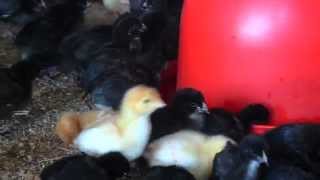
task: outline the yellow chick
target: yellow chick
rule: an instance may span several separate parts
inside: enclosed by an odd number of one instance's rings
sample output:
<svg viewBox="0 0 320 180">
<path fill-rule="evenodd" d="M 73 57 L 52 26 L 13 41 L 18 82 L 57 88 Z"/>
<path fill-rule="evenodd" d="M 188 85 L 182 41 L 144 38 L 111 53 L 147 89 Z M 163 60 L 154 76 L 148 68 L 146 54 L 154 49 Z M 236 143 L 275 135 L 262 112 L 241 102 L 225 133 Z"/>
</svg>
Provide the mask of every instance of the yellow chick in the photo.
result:
<svg viewBox="0 0 320 180">
<path fill-rule="evenodd" d="M 198 180 L 207 180 L 211 174 L 212 168 L 212 163 L 216 154 L 223 150 L 227 143 L 227 142 L 236 143 L 231 139 L 222 135 L 211 136 L 207 136 L 199 132 L 194 131 L 190 130 L 184 130 L 173 134 L 165 136 L 153 142 L 148 146 L 144 156 L 147 160 L 150 166 L 169 166 L 173 165 L 182 167 L 188 170 Z"/>
<path fill-rule="evenodd" d="M 123 99 L 121 104 L 119 113 L 115 114 L 112 116 L 105 116 L 103 113 L 98 115 L 97 120 L 94 124 L 90 124 L 89 128 L 84 129 L 74 141 L 74 145 L 81 151 L 92 156 L 99 156 L 111 152 L 120 152 L 129 160 L 133 160 L 141 156 L 146 146 L 150 136 L 151 130 L 151 123 L 149 119 L 152 112 L 159 108 L 165 106 L 165 104 L 161 98 L 157 90 L 143 85 L 138 85 L 128 90 Z"/>
</svg>

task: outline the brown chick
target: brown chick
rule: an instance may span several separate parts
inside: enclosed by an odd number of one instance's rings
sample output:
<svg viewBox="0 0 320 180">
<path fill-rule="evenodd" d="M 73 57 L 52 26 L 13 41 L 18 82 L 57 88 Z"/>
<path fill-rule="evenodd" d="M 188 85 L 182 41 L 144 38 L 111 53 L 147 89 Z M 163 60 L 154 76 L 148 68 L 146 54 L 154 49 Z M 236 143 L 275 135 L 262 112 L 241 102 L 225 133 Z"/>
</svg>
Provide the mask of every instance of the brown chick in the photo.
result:
<svg viewBox="0 0 320 180">
<path fill-rule="evenodd" d="M 120 107 L 120 111 L 112 116 L 107 116 L 102 113 L 97 116 L 97 121 L 92 124 L 90 123 L 89 127 L 82 130 L 79 135 L 74 139 L 74 145 L 81 151 L 92 156 L 99 156 L 111 152 L 121 152 L 128 160 L 133 160 L 141 156 L 146 146 L 150 136 L 151 128 L 150 115 L 157 109 L 165 105 L 157 90 L 143 85 L 138 85 L 128 90 L 123 99 Z"/>
</svg>

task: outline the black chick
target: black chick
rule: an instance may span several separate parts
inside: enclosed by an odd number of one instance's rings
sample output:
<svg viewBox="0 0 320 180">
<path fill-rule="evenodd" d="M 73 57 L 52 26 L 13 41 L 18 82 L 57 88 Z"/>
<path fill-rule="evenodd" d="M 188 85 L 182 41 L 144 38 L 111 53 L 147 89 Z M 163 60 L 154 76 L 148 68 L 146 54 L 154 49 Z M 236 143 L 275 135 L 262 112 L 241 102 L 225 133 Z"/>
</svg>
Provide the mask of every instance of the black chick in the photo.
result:
<svg viewBox="0 0 320 180">
<path fill-rule="evenodd" d="M 202 131 L 207 134 L 214 135 L 218 134 L 222 134 L 231 138 L 238 142 L 246 135 L 250 133 L 251 127 L 253 123 L 261 124 L 263 123 L 267 123 L 269 119 L 269 113 L 268 109 L 264 106 L 260 104 L 253 104 L 246 107 L 238 113 L 232 113 L 220 108 L 211 109 L 207 120 Z"/>
<path fill-rule="evenodd" d="M 178 57 L 179 42 L 180 20 L 178 17 L 171 17 L 167 19 L 166 25 L 161 35 L 162 36 L 160 40 L 163 53 L 167 60 L 176 60 Z"/>
<path fill-rule="evenodd" d="M 146 14 L 142 17 L 129 18 L 129 17 L 122 22 L 123 25 L 115 29 L 113 34 L 120 36 L 126 37 L 126 34 L 129 34 L 128 39 L 129 44 L 128 45 L 130 53 L 130 60 L 148 67 L 154 71 L 159 73 L 165 66 L 168 60 L 165 55 L 163 49 L 162 51 L 163 45 L 162 39 L 164 38 L 164 29 L 166 25 L 166 21 L 165 17 L 160 13 L 150 13 Z M 126 26 L 131 23 L 133 24 L 131 27 Z M 141 21 L 139 24 L 137 20 Z M 136 21 L 134 25 L 133 22 L 133 21 Z M 122 31 L 126 33 L 121 33 Z M 127 30 L 124 31 L 122 29 Z M 120 31 L 117 33 L 115 32 Z"/>
<path fill-rule="evenodd" d="M 162 167 L 158 166 L 160 167 L 154 167 L 150 168 L 145 176 L 141 178 L 137 178 L 140 180 L 195 180 L 194 176 L 186 170 L 183 168 L 175 166 Z"/>
<path fill-rule="evenodd" d="M 228 143 L 224 150 L 217 154 L 214 160 L 213 165 L 212 175 L 210 179 L 211 180 L 259 180 L 262 174 L 261 168 L 267 167 L 268 163 L 268 159 L 266 153 L 269 147 L 264 138 L 259 136 L 249 135 L 244 138 L 238 146 L 230 143 Z"/>
<path fill-rule="evenodd" d="M 79 71 L 86 69 L 96 56 L 100 57 L 104 56 L 104 61 L 101 63 L 108 63 L 113 59 L 121 56 L 128 55 L 129 51 L 129 45 L 131 38 L 129 34 L 130 28 L 134 28 L 139 26 L 140 22 L 141 21 L 128 14 L 124 14 L 117 19 L 113 25 L 100 25 L 89 29 L 74 33 L 64 38 L 59 48 L 59 54 L 63 57 L 62 64 L 62 71 L 67 72 L 75 69 Z"/>
<path fill-rule="evenodd" d="M 17 109 L 31 98 L 32 88 L 32 81 L 36 78 L 40 71 L 41 67 L 37 64 L 36 60 L 37 58 L 27 61 L 22 61 L 17 63 L 13 65 L 9 68 L 1 68 L 0 71 L 0 116 L 4 116 L 9 114 L 13 110 Z"/>
<path fill-rule="evenodd" d="M 142 66 L 144 65 L 134 63 L 127 60 L 120 60 L 110 63 L 106 63 L 92 62 L 86 70 L 81 74 L 80 81 L 83 88 L 90 94 L 91 100 L 96 107 L 100 109 L 108 108 L 119 109 L 122 99 L 127 90 L 136 85 L 141 84 L 147 85 L 153 87 L 158 88 L 160 80 L 157 75 L 151 70 L 147 67 Z"/>
<path fill-rule="evenodd" d="M 1 21 L 15 24 L 19 25 L 23 25 L 29 23 L 35 19 L 39 17 L 44 9 L 44 7 L 41 7 L 40 2 L 36 0 L 0 0 L 0 19 Z"/>
<path fill-rule="evenodd" d="M 188 88 L 177 91 L 172 101 L 166 107 L 158 109 L 151 115 L 152 131 L 150 141 L 152 141 L 166 135 L 185 129 L 200 130 L 202 129 L 205 123 L 206 117 L 208 115 L 208 111 L 206 103 L 202 93 L 194 89 L 190 88 Z"/>
<path fill-rule="evenodd" d="M 261 180 L 315 180 L 320 178 L 311 173 L 309 173 L 299 168 L 292 165 L 288 165 L 275 162 L 272 162 L 269 168 L 267 168 L 264 172 L 262 176 Z"/>
<path fill-rule="evenodd" d="M 131 0 L 130 3 L 130 10 L 133 15 L 140 19 L 145 24 L 147 28 L 152 28 L 154 29 L 149 31 L 156 33 L 148 35 L 155 40 L 155 37 L 159 37 L 158 40 L 161 44 L 161 50 L 164 54 L 167 59 L 176 59 L 177 57 L 179 37 L 180 16 L 182 8 L 183 0 L 141 0 L 135 1 L 137 0 Z"/>
<path fill-rule="evenodd" d="M 142 43 L 140 38 L 141 34 L 146 31 L 145 26 L 141 21 L 134 16 L 128 13 L 125 13 L 118 18 L 112 25 L 102 25 L 94 27 L 90 29 L 74 33 L 66 37 L 60 45 L 59 51 L 66 59 L 64 60 L 70 63 L 68 64 L 74 64 L 84 66 L 88 64 L 91 60 L 90 58 L 100 53 L 107 54 L 112 54 L 112 52 L 121 52 L 127 54 L 130 52 L 141 52 L 142 48 Z M 140 42 L 135 47 L 134 45 L 137 38 Z"/>
<path fill-rule="evenodd" d="M 143 7 L 146 6 L 146 0 L 129 0 L 130 13 L 139 14 L 143 11 Z"/>
<path fill-rule="evenodd" d="M 61 66 L 63 72 L 69 72 L 75 69 L 80 71 L 88 67 L 89 64 L 92 60 L 92 56 L 99 53 L 103 48 L 104 55 L 110 55 L 121 51 L 112 47 L 112 35 L 113 27 L 110 25 L 100 25 L 102 26 L 97 26 L 90 29 L 73 33 L 64 38 L 59 48 L 59 53 L 62 59 Z"/>
<path fill-rule="evenodd" d="M 65 2 L 48 8 L 44 15 L 29 23 L 19 32 L 16 38 L 15 43 L 21 51 L 22 55 L 22 59 L 26 59 L 31 56 L 35 54 L 55 54 L 62 39 L 79 23 L 83 16 L 83 12 L 86 7 L 86 0 L 69 0 Z M 55 65 L 59 64 L 57 57 L 57 61 Z"/>
<path fill-rule="evenodd" d="M 81 69 L 86 68 L 91 61 L 97 57 L 105 56 L 104 63 L 108 63 L 118 59 L 126 60 L 143 65 L 150 68 L 155 72 L 160 73 L 166 62 L 166 59 L 161 52 L 159 40 L 157 40 L 158 34 L 157 35 L 158 29 L 151 27 L 151 24 L 147 27 L 142 21 L 129 14 L 125 14 L 120 16 L 113 26 L 100 26 L 81 32 L 75 33 L 64 39 L 59 49 L 60 54 L 63 56 L 63 64 L 67 64 L 65 70 L 69 71 L 74 68 L 77 67 Z M 160 24 L 157 19 L 153 19 L 156 25 Z"/>
<path fill-rule="evenodd" d="M 126 13 L 117 18 L 117 19 L 113 25 L 113 29 L 112 36 L 113 41 L 112 41 L 114 46 L 129 49 L 129 51 L 133 53 L 137 53 L 141 52 L 143 48 L 142 39 L 143 34 L 147 32 L 149 30 L 148 29 L 144 23 L 137 17 L 131 13 Z"/>
<path fill-rule="evenodd" d="M 0 3 L 0 14 L 1 18 L 6 18 L 11 16 L 17 12 L 20 8 L 22 3 L 21 0 L 1 0 Z"/>
<path fill-rule="evenodd" d="M 295 166 L 289 162 L 285 162 L 280 159 L 275 158 L 270 156 L 270 151 L 273 147 L 268 144 L 264 137 L 249 135 L 243 139 L 238 147 L 232 144 L 228 144 L 224 150 L 217 155 L 214 161 L 213 171 L 212 176 L 210 180 L 230 180 L 234 179 L 241 180 L 285 180 L 289 179 L 296 180 L 313 180 L 318 179 L 313 173 L 307 172 L 300 168 Z"/>
<path fill-rule="evenodd" d="M 66 61 L 70 61 L 70 64 L 89 64 L 91 56 L 103 52 L 108 51 L 108 53 L 113 50 L 119 49 L 120 50 L 125 49 L 127 50 L 129 46 L 130 36 L 130 28 L 134 28 L 138 26 L 142 25 L 140 21 L 129 13 L 125 13 L 118 18 L 112 25 L 99 25 L 92 28 L 81 31 L 75 32 L 71 34 L 64 38 L 59 48 L 59 53 L 62 54 Z"/>
<path fill-rule="evenodd" d="M 97 27 L 87 31 L 73 34 L 64 40 L 60 49 L 63 59 L 67 72 L 74 68 L 80 72 L 80 79 L 81 85 L 90 95 L 92 101 L 99 109 L 107 107 L 118 109 L 123 95 L 131 87 L 138 84 L 143 84 L 158 88 L 160 79 L 160 73 L 165 64 L 166 60 L 159 48 L 158 43 L 153 44 L 152 38 L 145 40 L 143 29 L 143 25 L 133 17 L 124 15 L 119 21 L 115 23 L 114 27 L 106 26 Z M 135 44 L 135 38 L 140 38 L 141 34 L 142 49 L 138 48 L 131 48 L 130 45 Z M 132 46 L 139 47 L 134 45 Z"/>
<path fill-rule="evenodd" d="M 161 13 L 167 16 L 180 16 L 183 4 L 183 0 L 130 0 L 130 12 L 136 15 L 144 16 L 143 15 L 143 14 L 154 13 Z"/>
<path fill-rule="evenodd" d="M 272 130 L 265 135 L 266 139 L 270 145 L 270 156 L 274 159 L 276 159 L 301 168 L 308 172 L 320 175 L 320 142 L 317 138 L 319 134 L 320 137 L 320 125 L 312 124 L 292 124 L 288 125 L 284 125 Z"/>
<path fill-rule="evenodd" d="M 264 124 L 268 122 L 270 117 L 270 113 L 269 109 L 265 106 L 261 104 L 250 104 L 239 112 L 239 113 L 236 114 L 236 116 L 240 121 L 243 126 L 245 133 L 250 133 L 252 126 L 253 123 L 260 124 Z"/>
<path fill-rule="evenodd" d="M 182 8 L 183 0 L 168 0 L 166 6 L 167 4 L 166 13 L 165 11 L 166 16 L 166 20 L 161 39 L 162 41 L 162 48 L 165 55 L 168 59 L 177 59 L 179 46 L 180 23 L 180 19 Z"/>
<path fill-rule="evenodd" d="M 168 4 L 167 0 L 129 0 L 130 4 L 130 12 L 136 15 L 141 15 L 149 13 L 159 13 L 159 12 L 163 13 L 167 12 Z"/>
<path fill-rule="evenodd" d="M 128 172 L 130 168 L 128 160 L 124 156 L 119 153 L 109 153 L 99 158 L 94 158 L 89 156 L 83 155 L 79 155 L 68 157 L 63 158 L 57 161 L 51 165 L 45 168 L 41 173 L 40 178 L 43 180 L 69 180 L 73 179 L 90 180 L 114 180 Z"/>
<path fill-rule="evenodd" d="M 149 13 L 141 15 L 136 15 L 132 13 L 128 13 L 119 17 L 117 21 L 113 25 L 114 28 L 113 33 L 113 44 L 119 47 L 119 43 L 123 49 L 123 47 L 130 52 L 130 60 L 135 62 L 149 67 L 155 71 L 159 72 L 163 69 L 165 65 L 168 60 L 165 55 L 162 47 L 164 43 L 161 39 L 169 37 L 164 37 L 164 30 L 166 26 L 166 17 L 161 13 Z"/>
</svg>

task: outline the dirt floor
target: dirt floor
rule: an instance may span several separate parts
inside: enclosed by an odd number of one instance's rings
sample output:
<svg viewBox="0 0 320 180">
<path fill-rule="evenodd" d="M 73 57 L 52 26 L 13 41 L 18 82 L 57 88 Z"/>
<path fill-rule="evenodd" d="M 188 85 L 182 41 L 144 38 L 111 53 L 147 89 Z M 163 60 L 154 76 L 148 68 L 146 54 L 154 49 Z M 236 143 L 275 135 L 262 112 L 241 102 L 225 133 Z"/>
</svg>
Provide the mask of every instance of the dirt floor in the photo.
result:
<svg viewBox="0 0 320 180">
<path fill-rule="evenodd" d="M 77 152 L 74 149 L 64 146 L 54 133 L 54 129 L 57 119 L 62 112 L 69 111 L 86 111 L 90 109 L 82 99 L 83 92 L 77 85 L 77 81 L 75 73 L 67 75 L 61 73 L 55 70 L 50 70 L 41 74 L 41 76 L 34 81 L 33 94 L 32 101 L 23 109 L 24 113 L 20 114 L 15 114 L 10 117 L 4 119 L 0 119 L 0 180 L 15 179 L 22 179 L 29 180 L 38 179 L 38 175 L 42 168 L 51 163 L 55 160 Z M 19 60 L 19 54 L 13 44 L 14 34 L 19 29 L 6 24 L 0 24 L 0 64 L 12 64 Z M 100 5 L 93 5 L 92 8 L 97 8 L 100 10 L 90 9 L 87 12 L 91 12 L 92 16 L 86 15 L 86 24 L 90 26 L 103 23 L 107 24 L 113 21 L 115 17 L 110 17 Z"/>
<path fill-rule="evenodd" d="M 75 152 L 70 148 L 65 147 L 57 137 L 53 130 L 57 119 L 60 113 L 64 111 L 86 111 L 88 108 L 81 99 L 81 90 L 76 86 L 76 82 L 72 75 L 67 76 L 62 74 L 54 75 L 53 78 L 46 74 L 39 78 L 34 83 L 34 87 L 33 98 L 29 105 L 23 109 L 27 113 L 23 115 L 14 115 L 6 119 L 0 119 L 0 173 L 2 177 L 1 179 L 32 179 L 37 175 L 44 166 L 49 164 L 54 160 Z"/>
</svg>

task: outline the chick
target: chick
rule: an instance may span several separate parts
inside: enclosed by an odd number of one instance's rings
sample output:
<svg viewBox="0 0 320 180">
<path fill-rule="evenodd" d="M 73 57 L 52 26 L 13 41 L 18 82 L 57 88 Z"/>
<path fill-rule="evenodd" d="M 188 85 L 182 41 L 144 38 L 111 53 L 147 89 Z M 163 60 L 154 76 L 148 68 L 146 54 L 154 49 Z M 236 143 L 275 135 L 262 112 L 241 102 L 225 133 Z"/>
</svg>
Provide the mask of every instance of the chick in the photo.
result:
<svg viewBox="0 0 320 180">
<path fill-rule="evenodd" d="M 166 58 L 170 60 L 175 60 L 177 59 L 179 44 L 180 20 L 180 16 L 182 8 L 182 0 L 149 0 L 144 4 L 148 4 L 143 8 L 139 8 L 141 9 L 140 15 L 147 27 L 156 27 L 158 30 L 158 36 L 160 40 L 161 46 L 161 50 Z M 153 24 L 155 18 L 158 22 L 158 26 Z M 150 17 L 154 17 L 151 20 Z M 151 21 L 151 26 L 150 24 Z"/>
<path fill-rule="evenodd" d="M 113 39 L 113 44 L 117 47 L 121 47 L 129 49 L 130 52 L 137 53 L 142 51 L 143 45 L 143 39 L 142 39 L 144 32 L 145 34 L 148 30 L 148 29 L 144 23 L 137 17 L 131 13 L 125 13 L 120 16 L 113 24 L 113 34 L 112 32 Z"/>
<path fill-rule="evenodd" d="M 108 63 L 112 62 L 116 62 L 120 59 L 122 61 L 128 61 L 133 63 L 140 64 L 150 69 L 156 73 L 159 74 L 164 67 L 167 61 L 166 57 L 164 56 L 159 38 L 163 28 L 163 18 L 157 18 L 156 15 L 148 15 L 149 22 L 145 24 L 143 21 L 130 14 L 125 14 L 120 16 L 113 26 L 98 26 L 91 29 L 80 32 L 74 33 L 63 40 L 59 49 L 59 53 L 63 56 L 63 61 L 68 61 L 67 65 L 69 65 L 72 69 L 76 67 L 70 65 L 74 64 L 81 68 L 84 69 L 92 62 Z M 68 72 L 70 68 L 67 67 Z"/>
<path fill-rule="evenodd" d="M 260 124 L 268 123 L 271 115 L 269 109 L 265 106 L 261 104 L 251 104 L 249 105 L 236 114 L 236 116 L 240 121 L 242 125 L 245 132 L 246 133 L 250 133 L 251 129 L 253 123 Z"/>
<path fill-rule="evenodd" d="M 120 152 L 130 161 L 139 157 L 143 152 L 147 144 L 151 130 L 151 124 L 149 120 L 150 114 L 156 109 L 165 106 L 157 90 L 143 85 L 138 85 L 128 90 L 122 101 L 119 113 L 111 118 L 100 116 L 97 123 L 82 131 L 74 141 L 74 145 L 86 154 L 93 156 L 100 156 L 109 152 L 116 151 Z M 99 122 L 100 117 L 103 120 Z"/>
<path fill-rule="evenodd" d="M 112 42 L 112 33 L 113 29 L 111 25 L 101 25 L 89 29 L 77 32 L 72 33 L 64 38 L 59 47 L 59 53 L 63 59 L 61 63 L 62 71 L 69 72 L 75 69 L 80 70 L 80 71 L 87 67 L 92 60 L 92 56 L 100 49 L 103 47 L 104 54 L 108 54 L 110 55 L 114 52 L 120 51 L 114 48 L 110 47 L 110 50 L 106 52 L 107 49 L 105 47 L 111 46 Z"/>
<path fill-rule="evenodd" d="M 9 68 L 1 67 L 0 70 L 0 116 L 4 116 L 9 115 L 11 111 L 16 110 L 31 98 L 32 90 L 32 82 L 38 75 L 40 71 L 40 67 L 38 65 L 34 60 L 30 60 L 25 62 L 19 62 L 13 65 Z"/>
<path fill-rule="evenodd" d="M 89 100 L 99 109 L 111 108 L 119 109 L 122 97 L 128 89 L 137 84 L 144 84 L 149 86 L 158 87 L 160 80 L 159 78 L 160 70 L 154 69 L 148 64 L 143 64 L 143 60 L 139 61 L 136 59 L 145 59 L 150 58 L 155 61 L 157 61 L 157 59 L 151 56 L 139 57 L 122 48 L 114 47 L 112 37 L 112 27 L 106 26 L 102 26 L 76 34 L 74 34 L 64 40 L 60 49 L 61 54 L 63 54 L 63 63 L 62 67 L 65 72 L 75 69 L 80 73 L 80 86 L 90 95 Z"/>
<path fill-rule="evenodd" d="M 142 8 L 141 12 L 139 13 L 142 20 L 144 24 L 148 27 L 154 27 L 159 31 L 157 32 L 155 31 L 160 42 L 161 50 L 165 57 L 170 60 L 176 60 L 178 55 L 179 42 L 180 24 L 180 15 L 182 7 L 179 7 L 179 3 L 175 0 L 166 1 L 160 0 L 153 0 L 149 1 L 146 1 L 146 8 Z M 159 23 L 156 24 L 152 23 L 156 21 L 155 20 Z"/>
<path fill-rule="evenodd" d="M 24 25 L 31 22 L 32 21 L 40 16 L 44 8 L 40 6 L 38 1 L 36 0 L 27 0 L 29 1 L 21 0 L 0 0 L 0 20 L 2 21 L 11 23 L 19 25 Z"/>
<path fill-rule="evenodd" d="M 120 16 L 112 26 L 98 26 L 91 29 L 75 33 L 65 38 L 62 43 L 59 49 L 60 54 L 64 57 L 64 61 L 69 61 L 69 65 L 74 64 L 87 67 L 90 62 L 99 57 L 104 57 L 103 61 L 100 61 L 106 63 L 120 59 L 141 64 L 148 67 L 159 74 L 167 61 L 163 55 L 161 49 L 159 42 L 160 32 L 158 32 L 162 27 L 158 28 L 161 24 L 158 19 L 153 19 L 154 24 L 149 24 L 148 28 L 141 20 L 130 14 L 125 14 Z"/>
<path fill-rule="evenodd" d="M 162 50 L 165 57 L 170 60 L 176 60 L 178 57 L 179 42 L 180 24 L 180 17 L 174 17 L 176 16 L 172 17 L 168 17 L 167 19 L 166 26 L 165 26 L 161 35 L 162 36 L 161 38 Z"/>
<path fill-rule="evenodd" d="M 194 179 L 193 175 L 183 168 L 175 166 L 171 166 L 165 167 L 157 166 L 159 167 L 155 167 L 148 169 L 147 174 L 144 176 L 136 179 L 139 180 L 195 180 L 195 177 Z"/>
<path fill-rule="evenodd" d="M 121 104 L 121 101 L 125 93 L 132 87 L 139 84 L 143 84 L 157 88 L 159 85 L 159 80 L 157 75 L 148 68 L 142 65 L 138 64 L 128 61 L 120 61 L 109 63 L 94 63 L 93 61 L 85 71 L 81 73 L 80 78 L 81 86 L 90 94 L 89 98 L 94 105 L 99 109 L 114 108 L 112 109 L 118 110 Z"/>
<path fill-rule="evenodd" d="M 218 134 L 222 134 L 231 138 L 238 142 L 246 135 L 251 132 L 251 126 L 255 123 L 260 124 L 268 122 L 270 114 L 267 108 L 260 104 L 251 104 L 243 109 L 238 113 L 232 113 L 220 108 L 211 109 L 210 114 L 205 122 L 204 128 L 202 130 L 204 133 L 212 135 Z"/>
<path fill-rule="evenodd" d="M 21 51 L 22 59 L 26 59 L 31 56 L 35 54 L 44 54 L 42 53 L 57 54 L 57 49 L 62 39 L 79 23 L 83 16 L 83 12 L 86 6 L 86 0 L 69 0 L 65 2 L 48 8 L 44 15 L 29 23 L 19 32 L 16 38 L 15 43 Z M 58 57 L 56 64 L 59 64 Z"/>
<path fill-rule="evenodd" d="M 149 68 L 158 73 L 163 69 L 168 60 L 165 56 L 164 52 L 162 49 L 163 43 L 161 40 L 163 37 L 163 30 L 165 26 L 165 18 L 163 15 L 155 13 L 145 15 L 141 18 L 130 14 L 125 14 L 119 17 L 119 19 L 114 23 L 113 38 L 113 44 L 119 47 L 125 48 L 126 50 L 130 52 L 128 55 L 120 57 L 120 58 L 129 60 L 136 63 L 141 64 Z"/>
<path fill-rule="evenodd" d="M 233 179 L 242 180 L 259 180 L 261 175 L 261 167 L 268 165 L 268 158 L 266 153 L 268 150 L 268 145 L 263 137 L 256 136 L 252 135 L 248 135 L 240 142 L 239 146 L 228 143 L 224 150 L 217 154 L 213 162 L 213 167 L 212 174 L 209 180 L 235 180 Z"/>
<path fill-rule="evenodd" d="M 208 179 L 211 173 L 212 166 L 212 162 L 216 154 L 223 150 L 225 146 L 228 142 L 234 143 L 233 140 L 221 135 L 213 136 L 207 136 L 195 131 L 185 130 L 169 135 L 163 137 L 153 142 L 148 146 L 144 156 L 148 162 L 150 166 L 169 166 L 173 165 L 185 168 L 187 170 L 198 180 L 203 180 Z"/>
<path fill-rule="evenodd" d="M 298 180 L 313 180 L 318 179 L 313 173 L 307 172 L 300 168 L 295 166 L 290 162 L 284 162 L 280 159 L 275 158 L 269 155 L 269 151 L 271 147 L 264 138 L 259 136 L 249 135 L 244 138 L 238 146 L 230 144 L 228 144 L 224 150 L 217 154 L 213 164 L 214 164 L 212 176 L 211 176 L 210 180 L 231 180 L 235 179 L 240 180 L 285 180 L 289 179 Z"/>
<path fill-rule="evenodd" d="M 137 35 L 144 32 L 143 25 L 140 20 L 133 16 L 128 13 L 122 15 L 111 25 L 102 25 L 96 26 L 92 28 L 77 32 L 71 34 L 64 38 L 59 48 L 59 53 L 63 56 L 64 60 L 62 62 L 68 72 L 71 69 L 76 68 L 80 69 L 88 66 L 94 57 L 98 55 L 106 57 L 103 62 L 108 62 L 112 59 L 123 57 L 122 53 L 123 54 L 128 55 L 130 43 L 135 37 Z"/>
<path fill-rule="evenodd" d="M 114 33 L 116 37 L 126 37 L 128 44 L 130 55 L 130 59 L 138 64 L 142 64 L 147 67 L 158 73 L 164 68 L 168 60 L 165 56 L 163 49 L 163 43 L 161 39 L 164 38 L 162 34 L 164 30 L 166 21 L 165 16 L 160 13 L 150 13 L 141 17 L 132 15 L 125 17 L 120 21 L 119 26 L 115 26 Z M 131 24 L 133 26 L 127 26 Z"/>
<path fill-rule="evenodd" d="M 63 158 L 57 161 L 45 168 L 43 170 L 40 175 L 41 180 L 69 180 L 73 179 L 90 180 L 114 180 L 122 176 L 129 171 L 129 162 L 124 156 L 119 153 L 112 152 L 97 158 L 95 158 L 84 155 L 77 155 Z"/>
<path fill-rule="evenodd" d="M 167 1 L 166 24 L 163 34 L 162 43 L 164 53 L 167 58 L 170 59 L 176 60 L 178 57 L 179 42 L 180 26 L 180 17 L 182 9 L 183 1 L 184 0 L 169 0 Z"/>
<path fill-rule="evenodd" d="M 165 107 L 157 110 L 151 115 L 152 131 L 150 141 L 152 141 L 166 135 L 174 133 L 180 130 L 187 129 L 198 130 L 200 131 L 204 126 L 208 113 L 208 109 L 203 96 L 201 92 L 191 88 L 187 88 L 178 90 L 173 98 L 172 102 Z"/>
<path fill-rule="evenodd" d="M 289 164 L 299 167 L 308 172 L 320 175 L 320 141 L 316 138 L 320 133 L 320 125 L 314 124 L 291 124 L 287 125 L 284 125 L 272 130 L 265 135 L 266 140 L 270 145 L 270 156 L 274 159 L 280 160 Z"/>
<path fill-rule="evenodd" d="M 128 26 L 135 25 L 134 17 L 133 19 L 124 15 L 123 19 L 115 23 L 115 27 L 107 26 L 99 26 L 85 31 L 72 34 L 64 40 L 59 50 L 63 57 L 63 67 L 64 71 L 69 71 L 73 69 L 79 70 L 80 78 L 80 86 L 84 88 L 90 96 L 89 99 L 98 109 L 103 109 L 108 108 L 119 109 L 121 100 L 126 91 L 133 86 L 139 84 L 144 84 L 149 86 L 158 87 L 160 80 L 159 76 L 161 69 L 164 65 L 164 59 L 155 48 L 141 52 L 135 51 L 134 53 L 129 47 L 131 40 L 131 35 L 126 35 L 131 31 Z"/>
<path fill-rule="evenodd" d="M 144 14 L 155 13 L 161 13 L 166 14 L 168 11 L 168 5 L 169 1 L 167 0 L 129 0 L 130 4 L 130 12 L 137 15 L 143 16 Z M 173 0 L 169 0 L 171 1 Z"/>
<path fill-rule="evenodd" d="M 21 0 L 1 0 L 0 3 L 0 14 L 1 18 L 6 18 L 11 16 L 17 12 L 20 8 L 22 3 L 21 4 Z"/>
<path fill-rule="evenodd" d="M 146 3 L 147 0 L 129 0 L 130 9 L 130 13 L 136 14 L 140 14 L 147 5 L 147 1 Z"/>
<path fill-rule="evenodd" d="M 272 163 L 272 165 L 267 169 L 267 173 L 261 173 L 265 175 L 259 179 L 266 180 L 289 180 L 287 179 L 294 180 L 315 180 L 320 178 L 309 172 L 307 172 L 299 168 L 292 165 L 285 164 L 279 163 Z"/>
</svg>

